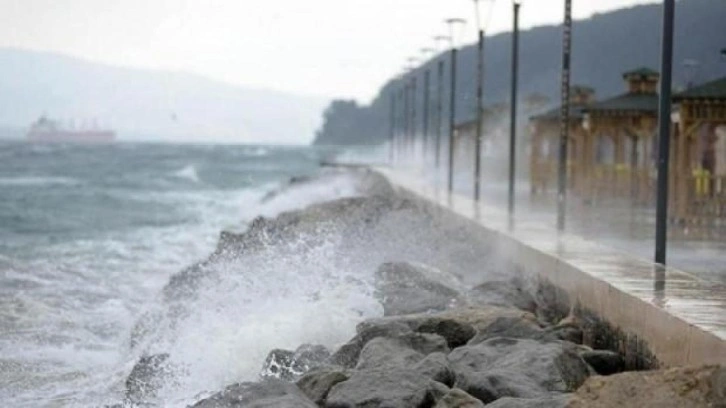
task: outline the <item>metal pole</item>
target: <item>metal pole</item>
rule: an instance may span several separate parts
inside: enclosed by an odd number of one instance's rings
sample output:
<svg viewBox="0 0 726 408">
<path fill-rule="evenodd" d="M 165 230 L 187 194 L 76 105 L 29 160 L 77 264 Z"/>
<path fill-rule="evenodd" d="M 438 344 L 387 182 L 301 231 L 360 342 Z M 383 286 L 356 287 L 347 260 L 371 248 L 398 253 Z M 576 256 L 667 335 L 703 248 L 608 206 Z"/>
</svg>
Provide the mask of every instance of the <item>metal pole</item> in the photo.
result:
<svg viewBox="0 0 726 408">
<path fill-rule="evenodd" d="M 454 175 L 454 166 L 455 124 L 456 102 L 456 74 L 457 52 L 457 48 L 451 48 L 451 66 L 450 79 L 451 79 L 450 90 L 449 128 L 448 155 L 448 178 L 447 189 L 449 194 L 453 193 Z"/>
<path fill-rule="evenodd" d="M 443 91 L 444 69 L 445 63 L 443 59 L 438 62 L 437 75 L 437 110 L 435 152 L 435 167 L 437 171 L 437 181 L 440 167 L 440 158 L 441 142 L 443 122 Z"/>
<path fill-rule="evenodd" d="M 389 142 L 389 163 L 392 167 L 394 159 L 394 148 L 396 129 L 396 123 L 395 125 L 396 117 L 396 105 L 395 100 L 396 98 L 395 85 L 391 85 L 390 104 L 390 112 L 389 123 L 390 127 Z"/>
<path fill-rule="evenodd" d="M 477 74 L 477 87 L 476 96 L 477 100 L 476 115 L 476 129 L 474 155 L 474 197 L 475 201 L 480 201 L 481 175 L 481 153 L 483 126 L 483 120 L 482 116 L 483 110 L 483 83 L 484 69 L 483 65 L 485 32 L 481 28 L 478 32 Z"/>
<path fill-rule="evenodd" d="M 664 0 L 662 28 L 661 51 L 661 71 L 659 101 L 659 115 L 658 119 L 659 135 L 657 193 L 655 263 L 666 265 L 667 239 L 668 197 L 668 175 L 669 169 L 670 135 L 672 79 L 673 44 L 673 33 L 675 10 L 675 0 Z"/>
<path fill-rule="evenodd" d="M 411 134 L 410 157 L 411 161 L 415 160 L 416 156 L 417 144 L 416 119 L 417 91 L 417 79 L 415 71 L 414 73 L 411 88 Z"/>
<path fill-rule="evenodd" d="M 558 191 L 557 226 L 558 230 L 563 231 L 565 227 L 566 195 L 567 181 L 567 168 L 570 114 L 570 87 L 571 65 L 571 50 L 572 18 L 571 14 L 572 6 L 572 0 L 565 0 L 565 14 L 563 36 L 563 50 L 562 81 L 561 96 L 562 100 L 561 113 L 561 121 L 560 125 L 561 129 L 559 151 L 558 176 Z"/>
<path fill-rule="evenodd" d="M 410 122 L 409 121 L 409 83 L 407 79 L 404 82 L 404 87 L 403 102 L 404 106 L 403 111 L 403 120 L 404 126 L 403 133 L 401 139 L 401 144 L 399 158 L 399 160 L 402 164 L 406 159 L 407 142 L 409 135 Z"/>
<path fill-rule="evenodd" d="M 427 146 L 429 142 L 429 121 L 430 111 L 429 107 L 430 103 L 430 69 L 426 68 L 424 75 L 423 109 L 423 118 L 422 141 L 422 155 L 423 163 L 425 166 L 427 159 Z"/>
<path fill-rule="evenodd" d="M 396 158 L 397 164 L 401 164 L 402 150 L 402 140 L 405 136 L 406 128 L 405 93 L 405 81 L 400 81 L 404 84 L 399 88 L 399 106 L 400 104 L 399 113 L 399 129 L 397 137 L 396 146 Z"/>
<path fill-rule="evenodd" d="M 510 216 L 514 214 L 515 205 L 516 159 L 517 108 L 517 97 L 518 95 L 517 88 L 519 64 L 518 58 L 519 54 L 519 17 L 520 3 L 514 2 L 514 15 L 512 43 L 512 67 L 511 90 L 510 135 L 509 169 L 508 211 Z"/>
</svg>

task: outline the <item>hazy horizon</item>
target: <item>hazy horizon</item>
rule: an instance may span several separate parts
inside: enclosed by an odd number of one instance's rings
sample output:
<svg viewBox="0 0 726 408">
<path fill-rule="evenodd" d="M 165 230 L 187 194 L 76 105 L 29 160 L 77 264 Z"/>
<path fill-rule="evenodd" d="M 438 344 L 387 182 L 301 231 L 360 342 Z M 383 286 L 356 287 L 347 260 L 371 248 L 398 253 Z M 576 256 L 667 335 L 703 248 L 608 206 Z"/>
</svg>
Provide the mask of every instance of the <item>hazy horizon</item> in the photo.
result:
<svg viewBox="0 0 726 408">
<path fill-rule="evenodd" d="M 442 2 L 435 0 L 399 0 L 395 2 L 349 0 L 344 2 L 332 0 L 258 2 L 253 5 L 222 0 L 210 1 L 171 0 L 151 3 L 138 0 L 109 4 L 91 0 L 68 0 L 61 2 L 45 0 L 6 0 L 7 5 L 0 20 L 0 47 L 12 47 L 26 50 L 54 52 L 114 66 L 187 72 L 235 85 L 261 88 L 314 97 L 355 99 L 363 103 L 369 102 L 382 82 L 399 72 L 409 56 L 418 55 L 420 48 L 433 46 L 432 36 L 446 31 L 442 20 L 456 15 L 474 21 L 473 1 Z M 522 28 L 561 23 L 563 0 L 524 1 L 521 13 Z M 588 18 L 594 14 L 640 4 L 652 3 L 656 0 L 590 0 L 585 2 L 575 2 L 573 12 L 576 19 Z M 488 33 L 493 34 L 511 30 L 511 1 L 494 2 Z M 468 24 L 463 33 L 464 42 L 472 42 L 475 36 L 474 24 Z M 289 72 L 290 61 L 294 61 L 295 75 Z"/>
</svg>

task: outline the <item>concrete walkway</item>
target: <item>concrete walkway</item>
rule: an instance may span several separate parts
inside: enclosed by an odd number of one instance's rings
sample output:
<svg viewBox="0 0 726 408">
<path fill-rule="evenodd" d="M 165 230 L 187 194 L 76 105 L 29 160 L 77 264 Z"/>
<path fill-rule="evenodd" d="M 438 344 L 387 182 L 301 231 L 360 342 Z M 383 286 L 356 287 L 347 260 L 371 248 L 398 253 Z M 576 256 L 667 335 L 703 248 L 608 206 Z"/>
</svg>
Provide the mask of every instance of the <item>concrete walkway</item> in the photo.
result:
<svg viewBox="0 0 726 408">
<path fill-rule="evenodd" d="M 450 195 L 426 178 L 384 168 L 378 168 L 393 184 L 429 201 L 478 223 L 503 243 L 502 251 L 512 251 L 509 255 L 534 272 L 543 274 L 555 284 L 564 288 L 578 301 L 617 326 L 646 340 L 661 361 L 666 365 L 726 363 L 726 284 L 708 281 L 674 268 L 662 268 L 646 260 L 591 240 L 586 236 L 600 237 L 605 234 L 594 223 L 588 228 L 572 228 L 573 232 L 558 233 L 554 227 L 554 218 L 548 223 L 534 206 L 520 206 L 515 218 L 511 220 L 499 206 L 488 204 L 477 204 L 466 196 L 457 193 Z M 607 222 L 616 228 L 621 218 L 614 211 L 597 223 Z M 621 244 L 628 246 L 637 241 L 618 238 Z M 588 226 L 585 217 L 580 225 Z"/>
</svg>

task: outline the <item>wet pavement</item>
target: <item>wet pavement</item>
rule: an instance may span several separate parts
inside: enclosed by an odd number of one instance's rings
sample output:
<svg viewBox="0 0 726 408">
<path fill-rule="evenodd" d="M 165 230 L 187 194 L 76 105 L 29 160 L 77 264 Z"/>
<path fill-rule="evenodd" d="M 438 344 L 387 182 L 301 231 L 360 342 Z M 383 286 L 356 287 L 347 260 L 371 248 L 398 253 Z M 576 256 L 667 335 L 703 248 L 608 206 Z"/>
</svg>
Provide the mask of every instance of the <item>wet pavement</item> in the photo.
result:
<svg viewBox="0 0 726 408">
<path fill-rule="evenodd" d="M 484 201 L 478 205 L 471 199 L 466 188 L 458 188 L 456 194 L 447 195 L 444 182 L 439 181 L 440 188 L 432 177 L 417 173 L 379 168 L 394 183 L 477 222 L 507 239 L 513 239 L 533 249 L 542 263 L 551 263 L 551 269 L 569 276 L 563 282 L 576 292 L 591 294 L 598 299 L 591 299 L 606 318 L 614 318 L 618 324 L 637 333 L 642 333 L 652 341 L 661 342 L 659 352 L 667 361 L 690 362 L 726 361 L 726 246 L 725 242 L 671 240 L 669 250 L 670 268 L 652 264 L 654 217 L 652 210 L 639 208 L 625 209 L 618 206 L 580 208 L 578 203 L 571 202 L 567 231 L 560 233 L 555 227 L 554 201 L 531 201 L 526 184 L 517 189 L 517 215 L 511 220 L 505 211 L 506 187 L 490 183 L 483 188 Z M 456 185 L 463 186 L 465 182 L 458 178 Z M 673 329 L 681 332 L 663 336 Z"/>
</svg>

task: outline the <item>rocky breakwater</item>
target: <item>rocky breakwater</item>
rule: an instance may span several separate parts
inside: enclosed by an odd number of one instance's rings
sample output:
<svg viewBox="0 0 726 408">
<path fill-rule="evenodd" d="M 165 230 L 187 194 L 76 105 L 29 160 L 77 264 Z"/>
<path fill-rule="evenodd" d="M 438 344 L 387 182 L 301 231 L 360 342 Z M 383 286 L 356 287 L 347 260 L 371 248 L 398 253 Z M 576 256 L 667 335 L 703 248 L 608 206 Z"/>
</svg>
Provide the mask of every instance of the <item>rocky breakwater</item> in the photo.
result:
<svg viewBox="0 0 726 408">
<path fill-rule="evenodd" d="M 547 321 L 556 306 L 542 302 L 544 298 L 528 291 L 521 280 L 491 281 L 462 292 L 456 279 L 432 268 L 403 262 L 382 264 L 376 273 L 376 289 L 386 316 L 361 322 L 354 337 L 331 354 L 322 347 L 305 345 L 294 351 L 273 350 L 267 358 L 258 381 L 235 384 L 193 406 L 199 408 L 244 407 L 318 407 L 341 408 L 364 407 L 422 407 L 455 408 L 493 407 L 506 408 L 571 407 L 723 407 L 726 402 L 726 369 L 715 367 L 622 373 L 626 364 L 618 353 L 605 350 L 594 350 L 581 344 L 582 330 L 570 315 L 557 322 Z"/>
<path fill-rule="evenodd" d="M 203 280 L 215 275 L 215 264 L 262 250 L 276 242 L 293 240 L 300 245 L 312 245 L 323 236 L 312 233 L 334 218 L 343 238 L 336 256 L 352 256 L 348 249 L 360 245 L 384 254 L 384 261 L 377 264 L 355 262 L 360 267 L 372 267 L 369 281 L 362 277 L 355 290 L 369 290 L 380 305 L 380 315 L 362 320 L 349 340 L 339 345 L 303 344 L 295 350 L 273 349 L 266 358 L 256 380 L 237 382 L 190 405 L 197 408 L 267 407 L 391 407 L 500 407 L 524 407 L 655 406 L 648 403 L 657 400 L 666 406 L 719 407 L 726 394 L 726 370 L 714 366 L 687 372 L 659 371 L 644 373 L 624 373 L 628 363 L 618 352 L 594 349 L 582 344 L 588 329 L 552 286 L 531 277 L 520 276 L 496 255 L 491 244 L 480 241 L 478 235 L 424 204 L 401 197 L 381 180 L 375 180 L 371 193 L 358 197 L 331 201 L 269 219 L 256 219 L 243 234 L 224 234 L 214 255 L 208 260 L 175 276 L 165 290 L 169 316 L 185 314 L 179 299 L 192 296 Z M 144 404 L 169 374 L 166 353 L 148 354 L 137 363 L 127 381 L 127 401 Z M 137 336 L 149 343 L 148 322 L 142 321 Z M 670 390 L 651 401 L 643 394 L 657 391 Z M 306 317 L 312 323 L 317 316 Z"/>
</svg>

